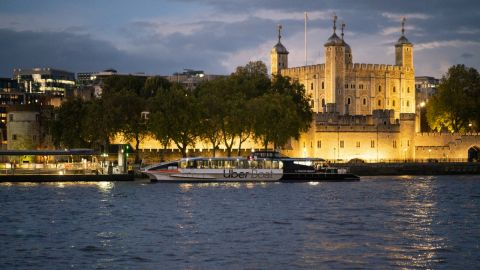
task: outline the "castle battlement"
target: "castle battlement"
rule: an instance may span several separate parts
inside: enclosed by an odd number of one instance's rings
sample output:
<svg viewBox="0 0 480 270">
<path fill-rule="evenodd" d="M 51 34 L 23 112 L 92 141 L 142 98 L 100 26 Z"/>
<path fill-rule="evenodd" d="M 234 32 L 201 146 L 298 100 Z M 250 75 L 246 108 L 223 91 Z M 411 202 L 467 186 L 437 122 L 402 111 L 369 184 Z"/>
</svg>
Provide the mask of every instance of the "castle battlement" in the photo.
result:
<svg viewBox="0 0 480 270">
<path fill-rule="evenodd" d="M 383 64 L 369 64 L 359 63 L 355 63 L 353 64 L 347 64 L 346 67 L 347 70 L 359 71 L 362 70 L 369 70 L 376 71 L 374 70 L 391 71 L 399 71 L 404 70 L 402 66 Z"/>
<path fill-rule="evenodd" d="M 281 70 L 282 74 L 286 75 L 299 74 L 315 72 L 324 71 L 325 69 L 325 64 L 316 64 L 318 65 L 300 66 L 301 67 L 286 68 Z"/>
</svg>

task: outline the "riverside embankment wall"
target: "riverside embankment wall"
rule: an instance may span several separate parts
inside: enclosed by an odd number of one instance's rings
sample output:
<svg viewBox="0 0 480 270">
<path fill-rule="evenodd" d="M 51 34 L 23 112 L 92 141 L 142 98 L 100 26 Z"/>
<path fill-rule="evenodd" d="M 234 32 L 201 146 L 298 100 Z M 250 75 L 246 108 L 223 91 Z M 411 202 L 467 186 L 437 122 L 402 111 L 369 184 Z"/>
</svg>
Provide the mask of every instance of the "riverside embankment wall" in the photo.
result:
<svg viewBox="0 0 480 270">
<path fill-rule="evenodd" d="M 334 167 L 343 167 L 348 168 L 351 173 L 361 176 L 397 175 L 443 175 L 466 174 L 476 174 L 480 175 L 480 163 L 455 162 L 441 163 L 375 163 L 353 164 L 335 164 Z"/>
</svg>

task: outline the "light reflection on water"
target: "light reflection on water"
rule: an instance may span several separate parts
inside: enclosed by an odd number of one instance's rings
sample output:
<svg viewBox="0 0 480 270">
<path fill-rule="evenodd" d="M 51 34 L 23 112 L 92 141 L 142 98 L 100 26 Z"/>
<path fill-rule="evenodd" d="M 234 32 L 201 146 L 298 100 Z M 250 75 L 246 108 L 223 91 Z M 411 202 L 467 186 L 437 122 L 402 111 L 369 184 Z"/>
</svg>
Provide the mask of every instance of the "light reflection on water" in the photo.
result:
<svg viewBox="0 0 480 270">
<path fill-rule="evenodd" d="M 424 177 L 401 176 L 364 178 L 361 182 L 342 183 L 320 182 L 294 183 L 224 183 L 168 184 L 95 182 L 32 184 L 0 183 L 0 251 L 0 269 L 33 268 L 37 269 L 66 268 L 99 268 L 170 269 L 174 268 L 223 269 L 339 269 L 409 269 L 416 268 L 473 269 L 480 263 L 480 177 L 452 176 Z"/>
</svg>

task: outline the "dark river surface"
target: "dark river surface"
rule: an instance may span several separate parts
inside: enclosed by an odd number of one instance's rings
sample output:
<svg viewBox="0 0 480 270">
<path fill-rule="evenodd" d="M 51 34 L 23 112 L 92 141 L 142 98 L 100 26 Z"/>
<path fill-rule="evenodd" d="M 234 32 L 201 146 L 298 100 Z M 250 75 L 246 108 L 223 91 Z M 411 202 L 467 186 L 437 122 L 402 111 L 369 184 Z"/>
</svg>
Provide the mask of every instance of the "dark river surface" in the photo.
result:
<svg viewBox="0 0 480 270">
<path fill-rule="evenodd" d="M 327 269 L 480 269 L 480 176 L 404 176 L 400 177 L 363 177 L 360 182 L 283 183 L 151 184 L 145 181 L 93 183 L 0 184 L 0 269 Z"/>
</svg>

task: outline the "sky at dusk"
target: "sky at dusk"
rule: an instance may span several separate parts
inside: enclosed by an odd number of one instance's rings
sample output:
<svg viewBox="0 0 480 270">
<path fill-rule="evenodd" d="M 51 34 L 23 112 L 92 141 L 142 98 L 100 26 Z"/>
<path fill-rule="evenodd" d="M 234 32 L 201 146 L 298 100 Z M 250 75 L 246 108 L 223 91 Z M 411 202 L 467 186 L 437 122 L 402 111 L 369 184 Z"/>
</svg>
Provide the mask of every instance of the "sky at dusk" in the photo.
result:
<svg viewBox="0 0 480 270">
<path fill-rule="evenodd" d="M 50 0 L 0 0 L 0 77 L 11 77 L 14 68 L 52 67 L 75 72 L 101 71 L 112 67 L 122 73 L 143 72 L 150 75 L 168 75 L 186 68 L 204 71 L 208 74 L 229 74 L 238 66 L 254 60 L 261 60 L 269 65 L 271 49 L 277 40 L 276 26 L 283 24 L 283 35 L 282 42 L 289 51 L 289 67 L 304 65 L 304 11 L 308 12 L 308 64 L 324 63 L 323 45 L 332 33 L 332 19 L 334 12 L 338 17 L 339 24 L 346 22 L 345 40 L 352 48 L 354 63 L 394 64 L 394 44 L 401 34 L 401 17 L 406 16 L 406 36 L 414 45 L 414 58 L 417 76 L 427 75 L 441 77 L 451 65 L 460 63 L 480 70 L 480 0 L 348 0 L 344 1 L 318 0 L 143 0 L 132 1 L 122 0 L 92 0 L 72 1 Z"/>
</svg>

